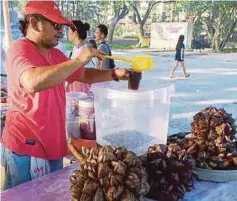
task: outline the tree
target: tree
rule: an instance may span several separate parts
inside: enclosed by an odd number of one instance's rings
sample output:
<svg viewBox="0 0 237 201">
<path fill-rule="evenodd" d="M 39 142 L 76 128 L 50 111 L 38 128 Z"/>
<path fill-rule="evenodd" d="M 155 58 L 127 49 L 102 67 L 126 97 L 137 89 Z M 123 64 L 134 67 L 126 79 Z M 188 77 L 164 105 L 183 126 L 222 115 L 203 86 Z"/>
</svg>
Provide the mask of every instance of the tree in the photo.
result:
<svg viewBox="0 0 237 201">
<path fill-rule="evenodd" d="M 23 11 L 25 6 L 28 1 L 29 0 L 18 0 L 17 2 L 17 6 L 19 9 L 19 10 Z"/>
<path fill-rule="evenodd" d="M 210 41 L 211 41 L 212 49 L 217 51 L 222 50 L 232 34 L 233 34 L 236 25 L 237 15 L 237 2 L 233 1 L 192 1 L 187 0 L 183 1 L 176 2 L 176 14 L 181 11 L 185 11 L 187 14 L 187 20 L 193 23 L 195 26 L 197 22 L 199 23 L 201 22 L 203 27 L 207 34 Z"/>
<path fill-rule="evenodd" d="M 144 25 L 146 24 L 147 20 L 149 17 L 152 10 L 156 4 L 161 3 L 169 3 L 173 2 L 172 0 L 164 1 L 152 1 L 152 0 L 147 2 L 147 7 L 145 8 L 145 12 L 143 16 L 142 17 L 141 11 L 138 10 L 141 9 L 139 1 L 136 1 L 132 0 L 131 3 L 132 8 L 134 13 L 135 13 L 136 17 L 136 19 L 132 21 L 139 23 L 139 37 L 142 38 L 140 37 L 144 36 Z M 141 8 L 144 9 L 144 7 Z"/>
<path fill-rule="evenodd" d="M 112 3 L 114 16 L 113 17 L 111 20 L 111 22 L 109 26 L 109 29 L 108 42 L 111 43 L 113 39 L 113 36 L 115 28 L 119 20 L 124 18 L 129 12 L 128 6 L 127 6 L 125 1 L 113 1 Z"/>
<path fill-rule="evenodd" d="M 108 7 L 108 3 L 103 1 L 91 1 L 73 0 L 58 0 L 56 1 L 60 9 L 63 13 L 63 15 L 74 20 L 81 20 L 82 22 L 86 22 L 90 24 L 91 28 L 90 30 L 92 34 L 93 30 L 94 31 L 93 27 L 96 27 L 102 20 L 103 22 L 104 11 L 108 10 L 107 7 Z"/>
<path fill-rule="evenodd" d="M 235 20 L 232 24 L 227 35 L 226 36 L 222 41 L 220 44 L 219 49 L 222 50 L 223 50 L 226 44 L 230 39 L 231 35 L 235 34 L 234 33 L 235 27 L 237 27 L 236 24 L 237 26 L 237 20 Z"/>
</svg>

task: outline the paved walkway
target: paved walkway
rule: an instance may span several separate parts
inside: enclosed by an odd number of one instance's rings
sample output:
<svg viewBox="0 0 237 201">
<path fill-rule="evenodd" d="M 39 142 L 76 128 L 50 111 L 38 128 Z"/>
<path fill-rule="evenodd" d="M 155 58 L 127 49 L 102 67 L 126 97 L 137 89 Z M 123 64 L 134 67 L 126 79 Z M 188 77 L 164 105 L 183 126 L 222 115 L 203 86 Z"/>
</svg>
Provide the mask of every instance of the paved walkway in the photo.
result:
<svg viewBox="0 0 237 201">
<path fill-rule="evenodd" d="M 175 85 L 176 91 L 172 100 L 170 111 L 169 134 L 173 134 L 178 132 L 190 130 L 190 125 L 193 115 L 202 109 L 210 105 L 216 106 L 218 108 L 224 108 L 227 112 L 232 113 L 233 117 L 237 118 L 237 53 L 227 54 L 186 54 L 185 61 L 188 71 L 191 75 L 191 77 L 187 79 L 182 78 L 170 79 L 168 77 L 169 72 L 174 63 L 174 53 L 148 52 L 130 53 L 130 54 L 122 52 L 114 52 L 115 55 L 131 57 L 141 55 L 151 55 L 154 59 L 155 63 L 153 71 L 145 72 L 143 76 L 143 80 L 156 80 L 157 83 L 172 83 Z M 182 75 L 180 67 L 176 73 L 177 77 Z M 119 65 L 126 65 L 123 63 L 116 63 Z"/>
</svg>

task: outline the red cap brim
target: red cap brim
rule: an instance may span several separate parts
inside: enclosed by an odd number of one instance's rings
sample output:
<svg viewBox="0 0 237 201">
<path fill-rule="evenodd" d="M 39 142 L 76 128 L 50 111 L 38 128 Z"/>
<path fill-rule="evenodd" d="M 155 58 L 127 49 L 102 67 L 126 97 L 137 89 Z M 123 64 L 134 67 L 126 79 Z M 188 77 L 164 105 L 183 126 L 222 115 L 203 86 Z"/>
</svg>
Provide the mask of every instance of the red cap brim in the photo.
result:
<svg viewBox="0 0 237 201">
<path fill-rule="evenodd" d="M 75 25 L 73 23 L 72 21 L 67 19 L 62 16 L 59 16 L 48 14 L 47 15 L 43 14 L 43 16 L 52 21 L 59 24 L 66 25 L 71 27 Z"/>
</svg>

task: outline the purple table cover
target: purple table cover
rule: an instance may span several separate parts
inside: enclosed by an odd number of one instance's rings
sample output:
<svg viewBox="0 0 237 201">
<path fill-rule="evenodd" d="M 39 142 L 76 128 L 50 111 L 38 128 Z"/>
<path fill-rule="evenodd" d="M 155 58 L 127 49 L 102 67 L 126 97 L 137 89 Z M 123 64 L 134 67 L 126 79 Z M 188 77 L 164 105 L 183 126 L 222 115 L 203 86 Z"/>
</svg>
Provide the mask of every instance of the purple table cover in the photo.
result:
<svg viewBox="0 0 237 201">
<path fill-rule="evenodd" d="M 63 169 L 31 181 L 17 186 L 11 189 L 5 191 L 1 193 L 1 200 L 4 201 L 70 201 L 69 182 L 69 176 L 71 172 L 79 167 L 79 164 L 74 164 Z M 195 185 L 195 190 L 186 194 L 184 200 L 185 201 L 237 201 L 237 182 L 223 183 L 202 182 L 198 181 Z M 147 201 L 150 199 L 145 199 Z"/>
</svg>

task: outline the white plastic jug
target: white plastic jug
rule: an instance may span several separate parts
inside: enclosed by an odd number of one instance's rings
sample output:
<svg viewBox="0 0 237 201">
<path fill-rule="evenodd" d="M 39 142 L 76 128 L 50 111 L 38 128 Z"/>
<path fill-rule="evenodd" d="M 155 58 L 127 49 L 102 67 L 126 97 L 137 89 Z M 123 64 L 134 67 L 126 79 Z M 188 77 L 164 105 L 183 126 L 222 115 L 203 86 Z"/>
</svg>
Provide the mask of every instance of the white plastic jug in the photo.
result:
<svg viewBox="0 0 237 201">
<path fill-rule="evenodd" d="M 108 145 L 122 146 L 135 152 L 136 154 L 141 155 L 145 153 L 150 145 L 158 144 L 166 144 L 167 140 L 167 136 L 169 119 L 169 112 L 171 95 L 174 91 L 174 86 L 168 83 L 161 85 L 159 83 L 150 81 L 141 81 L 139 90 L 137 91 L 127 89 L 127 82 L 108 82 L 93 84 L 91 89 L 94 95 L 95 118 L 96 122 L 96 138 L 98 143 L 102 145 Z"/>
</svg>

